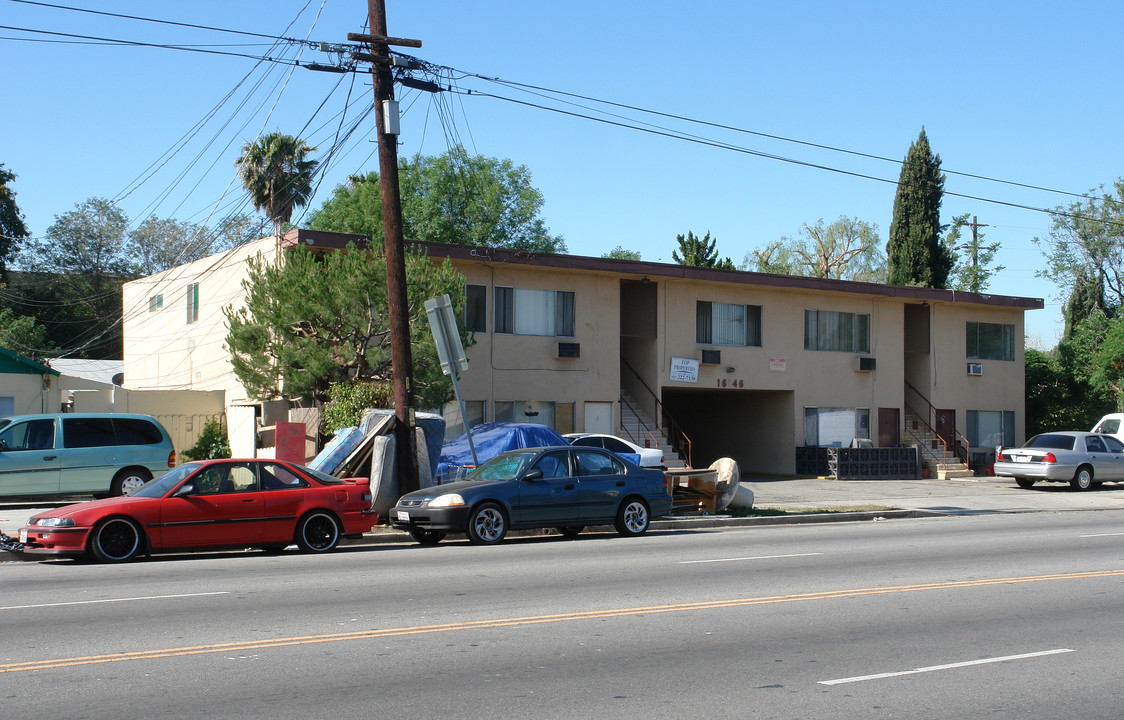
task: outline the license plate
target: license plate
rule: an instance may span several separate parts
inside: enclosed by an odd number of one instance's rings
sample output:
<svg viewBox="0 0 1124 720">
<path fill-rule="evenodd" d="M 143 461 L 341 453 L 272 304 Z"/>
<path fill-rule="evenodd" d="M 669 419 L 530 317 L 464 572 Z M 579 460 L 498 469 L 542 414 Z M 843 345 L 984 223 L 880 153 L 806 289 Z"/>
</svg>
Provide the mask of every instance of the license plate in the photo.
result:
<svg viewBox="0 0 1124 720">
<path fill-rule="evenodd" d="M 410 517 L 408 512 L 400 510 L 397 513 L 398 520 L 401 522 L 410 522 Z"/>
<path fill-rule="evenodd" d="M 1014 456 L 1013 460 L 1017 463 L 1026 463 L 1030 462 L 1030 456 Z"/>
<path fill-rule="evenodd" d="M 19 532 L 19 542 L 23 544 L 27 544 L 27 530 L 22 528 Z"/>
</svg>

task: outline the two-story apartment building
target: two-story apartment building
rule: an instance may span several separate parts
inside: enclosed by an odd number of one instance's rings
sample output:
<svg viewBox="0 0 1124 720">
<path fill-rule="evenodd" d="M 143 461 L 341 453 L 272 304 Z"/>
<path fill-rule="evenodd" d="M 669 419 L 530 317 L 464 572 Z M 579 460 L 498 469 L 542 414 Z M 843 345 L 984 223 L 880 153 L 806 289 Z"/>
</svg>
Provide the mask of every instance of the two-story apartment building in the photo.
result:
<svg viewBox="0 0 1124 720">
<path fill-rule="evenodd" d="M 934 425 L 940 435 L 981 449 L 1021 441 L 1024 433 L 1024 311 L 1043 307 L 1042 300 L 554 254 L 430 244 L 425 247 L 436 262 L 448 257 L 466 278 L 466 325 L 476 343 L 467 349 L 470 365 L 459 379 L 469 421 L 513 420 L 545 423 L 560 431 L 615 431 L 633 406 L 656 420 L 669 416 L 690 440 L 692 464 L 701 467 L 722 456 L 735 458 L 746 472 L 794 473 L 796 447 L 846 445 L 858 439 L 879 447 L 910 443 L 906 431 L 919 422 Z M 331 252 L 360 237 L 293 229 L 278 243 L 273 237 L 125 285 L 125 381 L 127 388 L 226 389 L 228 405 L 246 397 L 230 367 L 223 306 L 240 304 L 247 258 L 258 253 L 269 258 L 299 244 Z M 447 416 L 453 426 L 462 422 L 452 403 Z"/>
</svg>

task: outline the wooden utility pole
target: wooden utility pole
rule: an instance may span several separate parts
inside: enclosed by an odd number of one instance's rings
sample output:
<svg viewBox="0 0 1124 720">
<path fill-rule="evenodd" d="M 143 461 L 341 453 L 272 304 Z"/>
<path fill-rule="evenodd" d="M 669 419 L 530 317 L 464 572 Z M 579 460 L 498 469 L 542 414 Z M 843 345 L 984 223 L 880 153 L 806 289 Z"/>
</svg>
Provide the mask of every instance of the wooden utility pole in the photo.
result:
<svg viewBox="0 0 1124 720">
<path fill-rule="evenodd" d="M 970 284 L 970 288 L 972 292 L 978 292 L 979 288 L 978 251 L 979 247 L 978 234 L 978 229 L 982 227 L 987 227 L 987 224 L 978 224 L 976 216 L 973 216 L 972 221 L 969 225 L 972 230 L 972 240 L 971 244 L 972 260 L 972 280 Z"/>
<path fill-rule="evenodd" d="M 380 185 L 384 230 L 384 249 L 387 267 L 388 308 L 396 424 L 396 452 L 400 492 L 405 493 L 419 488 L 414 415 L 413 367 L 410 341 L 409 312 L 405 268 L 397 155 L 397 135 L 388 133 L 386 105 L 395 98 L 387 46 L 396 40 L 388 37 L 384 0 L 368 0 L 369 24 L 371 36 L 363 39 L 369 42 L 375 60 L 372 64 L 373 83 L 380 172 Z"/>
</svg>

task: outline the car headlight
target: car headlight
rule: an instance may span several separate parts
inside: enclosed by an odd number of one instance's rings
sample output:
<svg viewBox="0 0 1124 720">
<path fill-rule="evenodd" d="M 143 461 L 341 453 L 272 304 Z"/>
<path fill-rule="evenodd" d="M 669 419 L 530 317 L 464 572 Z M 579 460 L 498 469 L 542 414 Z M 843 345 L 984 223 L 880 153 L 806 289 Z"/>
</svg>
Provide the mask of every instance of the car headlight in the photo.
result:
<svg viewBox="0 0 1124 720">
<path fill-rule="evenodd" d="M 63 518 L 55 517 L 48 517 L 46 518 L 33 519 L 29 520 L 29 524 L 33 525 L 49 527 L 72 527 L 76 525 L 73 519 L 68 517 Z"/>
<path fill-rule="evenodd" d="M 462 506 L 465 504 L 463 497 L 455 493 L 449 493 L 451 494 L 440 495 L 429 502 L 429 507 L 439 507 Z"/>
</svg>

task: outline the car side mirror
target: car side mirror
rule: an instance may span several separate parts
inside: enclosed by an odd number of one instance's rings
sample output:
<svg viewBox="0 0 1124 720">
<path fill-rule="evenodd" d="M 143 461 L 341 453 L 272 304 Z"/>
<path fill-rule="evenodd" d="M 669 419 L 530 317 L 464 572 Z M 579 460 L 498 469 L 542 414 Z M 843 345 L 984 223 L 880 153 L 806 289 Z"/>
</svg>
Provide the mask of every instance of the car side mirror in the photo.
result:
<svg viewBox="0 0 1124 720">
<path fill-rule="evenodd" d="M 182 485 L 177 489 L 173 495 L 173 497 L 183 497 L 188 496 L 195 493 L 195 488 L 193 484 L 189 483 Z"/>
<path fill-rule="evenodd" d="M 522 476 L 522 480 L 527 481 L 531 481 L 536 480 L 542 478 L 544 474 L 541 468 L 536 467 L 530 470 Z"/>
</svg>

